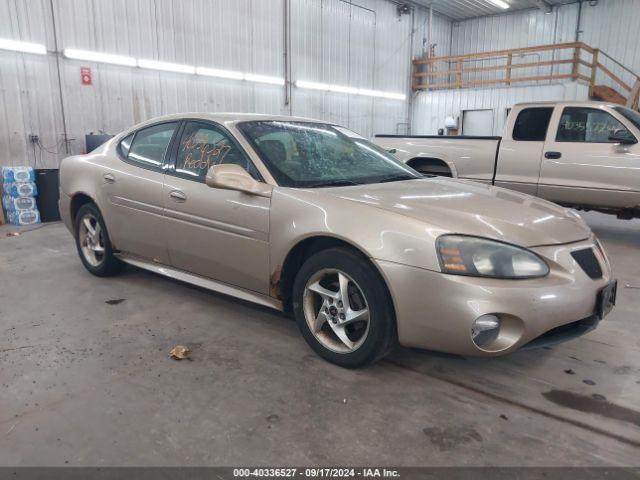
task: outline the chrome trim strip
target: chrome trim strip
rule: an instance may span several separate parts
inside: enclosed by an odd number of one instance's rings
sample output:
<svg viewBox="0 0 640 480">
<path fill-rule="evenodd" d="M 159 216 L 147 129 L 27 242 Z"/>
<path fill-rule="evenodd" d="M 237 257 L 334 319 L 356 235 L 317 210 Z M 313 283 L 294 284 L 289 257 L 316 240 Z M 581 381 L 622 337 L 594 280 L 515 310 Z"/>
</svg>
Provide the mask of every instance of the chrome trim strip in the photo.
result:
<svg viewBox="0 0 640 480">
<path fill-rule="evenodd" d="M 269 296 L 237 287 L 221 282 L 203 277 L 170 267 L 166 265 L 149 261 L 130 254 L 122 253 L 116 255 L 118 258 L 127 263 L 140 268 L 171 278 L 234 297 L 281 311 L 283 311 L 283 307 L 282 302 Z"/>
</svg>

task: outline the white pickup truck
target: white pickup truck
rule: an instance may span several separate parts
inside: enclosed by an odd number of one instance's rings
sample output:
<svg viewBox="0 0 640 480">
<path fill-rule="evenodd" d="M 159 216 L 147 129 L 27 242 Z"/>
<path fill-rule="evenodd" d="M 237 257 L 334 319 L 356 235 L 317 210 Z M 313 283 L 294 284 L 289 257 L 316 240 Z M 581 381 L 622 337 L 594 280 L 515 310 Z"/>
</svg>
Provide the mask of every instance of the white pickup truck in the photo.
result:
<svg viewBox="0 0 640 480">
<path fill-rule="evenodd" d="M 547 102 L 515 105 L 510 112 L 503 137 L 443 136 L 420 136 L 376 135 L 373 141 L 422 173 L 456 177 L 484 182 L 534 195 L 573 208 L 617 214 L 619 218 L 640 218 L 640 113 L 619 105 L 596 102 Z"/>
</svg>

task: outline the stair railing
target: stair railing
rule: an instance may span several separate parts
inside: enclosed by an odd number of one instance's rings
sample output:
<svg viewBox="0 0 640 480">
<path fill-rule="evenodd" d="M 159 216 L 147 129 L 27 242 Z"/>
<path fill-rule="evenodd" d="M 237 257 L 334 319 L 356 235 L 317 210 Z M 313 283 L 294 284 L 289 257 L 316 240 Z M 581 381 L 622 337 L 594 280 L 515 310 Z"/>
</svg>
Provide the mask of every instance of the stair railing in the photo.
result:
<svg viewBox="0 0 640 480">
<path fill-rule="evenodd" d="M 637 109 L 640 90 L 640 76 L 601 50 L 592 47 L 582 42 L 570 42 L 557 44 L 536 46 L 466 54 L 421 58 L 413 60 L 412 86 L 414 91 L 473 88 L 530 83 L 552 83 L 561 80 L 575 81 L 588 85 L 590 96 L 604 75 L 604 83 L 613 88 L 626 99 L 627 105 Z M 531 56 L 537 57 L 532 61 Z"/>
</svg>

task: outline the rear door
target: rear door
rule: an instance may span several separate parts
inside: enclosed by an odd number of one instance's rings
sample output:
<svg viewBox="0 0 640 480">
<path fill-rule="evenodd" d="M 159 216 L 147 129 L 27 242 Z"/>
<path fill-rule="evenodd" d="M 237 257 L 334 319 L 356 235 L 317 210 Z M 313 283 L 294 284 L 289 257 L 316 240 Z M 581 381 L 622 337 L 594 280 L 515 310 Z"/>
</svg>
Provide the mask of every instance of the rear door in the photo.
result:
<svg viewBox="0 0 640 480">
<path fill-rule="evenodd" d="M 117 148 L 120 161 L 113 168 L 102 172 L 103 189 L 108 199 L 108 204 L 105 209 L 104 216 L 114 246 L 118 250 L 161 263 L 168 263 L 168 254 L 162 233 L 163 229 L 163 206 L 162 193 L 165 164 L 170 143 L 179 123 L 174 121 L 162 123 L 143 128 L 122 140 Z"/>
<path fill-rule="evenodd" d="M 207 121 L 194 120 L 185 122 L 172 149 L 172 157 L 163 188 L 163 197 L 165 220 L 164 231 L 171 263 L 176 268 L 220 281 L 235 286 L 265 294 L 269 294 L 269 230 L 270 198 L 255 196 L 242 192 L 208 187 L 205 183 L 206 174 L 210 166 L 222 163 L 234 163 L 244 167 L 255 179 L 262 180 L 254 165 L 230 133 L 223 126 Z"/>
<path fill-rule="evenodd" d="M 541 160 L 544 144 L 553 110 L 553 106 L 532 106 L 518 109 L 514 108 L 506 129 L 508 133 L 501 141 L 495 176 L 495 185 L 519 191 L 533 195 L 537 195 Z"/>
<path fill-rule="evenodd" d="M 608 140 L 609 135 L 616 130 L 625 130 L 629 136 L 637 138 L 637 131 L 620 113 L 610 110 L 605 106 L 560 106 L 552 119 L 552 128 L 544 149 L 539 190 L 539 196 L 560 203 L 583 205 L 618 207 L 630 207 L 640 204 L 640 146 L 636 145 L 624 145 Z"/>
</svg>

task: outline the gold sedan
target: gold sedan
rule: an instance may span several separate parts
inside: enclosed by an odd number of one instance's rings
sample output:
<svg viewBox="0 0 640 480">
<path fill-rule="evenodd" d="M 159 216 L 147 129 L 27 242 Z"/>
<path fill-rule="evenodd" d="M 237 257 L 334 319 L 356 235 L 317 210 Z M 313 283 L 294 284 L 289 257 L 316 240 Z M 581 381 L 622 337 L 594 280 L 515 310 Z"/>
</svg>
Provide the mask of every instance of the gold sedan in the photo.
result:
<svg viewBox="0 0 640 480">
<path fill-rule="evenodd" d="M 496 355 L 568 339 L 592 330 L 615 303 L 616 285 L 604 250 L 585 223 L 574 212 L 531 196 L 471 182 L 423 176 L 352 131 L 336 125 L 301 118 L 230 114 L 184 114 L 156 118 L 126 130 L 91 154 L 68 157 L 62 162 L 60 211 L 75 239 L 82 264 L 95 276 L 115 275 L 126 263 L 273 308 L 292 312 L 306 341 L 322 357 L 341 366 L 356 367 L 381 359 L 396 344 L 468 355 Z"/>
</svg>

